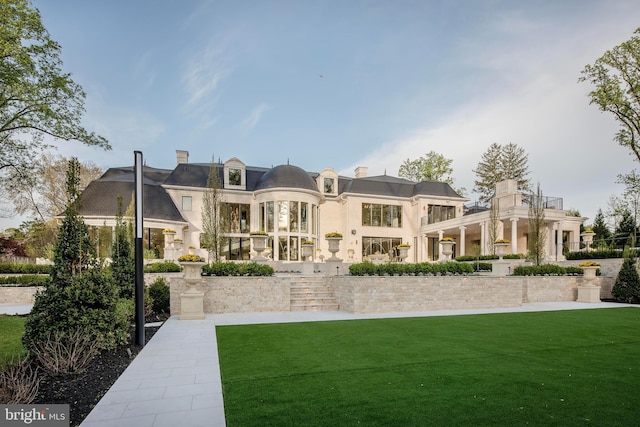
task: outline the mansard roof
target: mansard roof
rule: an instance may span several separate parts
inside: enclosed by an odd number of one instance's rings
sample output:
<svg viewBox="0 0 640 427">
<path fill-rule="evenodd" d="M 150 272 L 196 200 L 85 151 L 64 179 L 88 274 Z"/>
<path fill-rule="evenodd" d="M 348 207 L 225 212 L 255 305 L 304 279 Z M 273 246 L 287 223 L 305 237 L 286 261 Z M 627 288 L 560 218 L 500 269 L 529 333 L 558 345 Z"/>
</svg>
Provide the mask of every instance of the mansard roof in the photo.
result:
<svg viewBox="0 0 640 427">
<path fill-rule="evenodd" d="M 403 197 L 407 198 L 420 195 L 428 196 L 451 197 L 461 198 L 448 184 L 443 182 L 430 181 L 416 182 L 401 178 L 385 175 L 359 178 L 350 178 L 340 177 L 340 193 L 350 193 L 376 195 Z"/>
</svg>

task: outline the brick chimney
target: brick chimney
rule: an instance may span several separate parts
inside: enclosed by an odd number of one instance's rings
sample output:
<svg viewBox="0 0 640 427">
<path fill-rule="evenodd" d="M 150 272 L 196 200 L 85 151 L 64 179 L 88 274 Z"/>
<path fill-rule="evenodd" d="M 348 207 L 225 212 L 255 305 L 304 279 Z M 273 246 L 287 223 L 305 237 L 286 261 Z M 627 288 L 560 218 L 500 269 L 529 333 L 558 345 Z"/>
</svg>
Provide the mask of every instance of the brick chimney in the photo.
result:
<svg viewBox="0 0 640 427">
<path fill-rule="evenodd" d="M 176 150 L 177 165 L 178 164 L 184 164 L 188 163 L 188 159 L 189 155 L 188 151 L 180 150 Z"/>
</svg>

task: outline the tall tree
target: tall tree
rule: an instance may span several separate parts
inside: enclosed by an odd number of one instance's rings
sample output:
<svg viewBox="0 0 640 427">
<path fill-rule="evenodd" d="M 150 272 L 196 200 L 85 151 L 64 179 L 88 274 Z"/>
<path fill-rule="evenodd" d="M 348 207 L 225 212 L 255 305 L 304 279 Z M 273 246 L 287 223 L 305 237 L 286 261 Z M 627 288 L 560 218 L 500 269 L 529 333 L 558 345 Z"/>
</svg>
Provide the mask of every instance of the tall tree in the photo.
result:
<svg viewBox="0 0 640 427">
<path fill-rule="evenodd" d="M 434 151 L 430 151 L 423 156 L 414 160 L 406 159 L 399 168 L 398 176 L 404 178 L 417 182 L 426 181 L 434 181 L 445 182 L 452 186 L 454 185 L 453 173 L 453 169 L 451 165 L 453 161 Z M 455 190 L 459 195 L 463 195 L 467 192 L 465 188 L 456 188 Z"/>
<path fill-rule="evenodd" d="M 30 214 L 39 221 L 47 221 L 62 213 L 69 202 L 65 187 L 65 176 L 69 159 L 49 152 L 43 152 L 34 163 L 35 173 L 25 180 L 19 174 L 9 173 L 5 182 L 5 187 L 8 191 L 7 198 L 13 202 L 16 212 L 20 214 Z M 91 161 L 81 162 L 79 188 L 84 188 L 92 181 L 100 177 L 104 170 Z"/>
<path fill-rule="evenodd" d="M 528 257 L 533 261 L 535 265 L 539 265 L 544 261 L 545 255 L 545 246 L 547 233 L 547 229 L 545 225 L 544 198 L 538 183 L 536 192 L 529 195 L 529 208 L 528 223 L 529 227 L 528 248 L 529 252 Z"/>
<path fill-rule="evenodd" d="M 496 183 L 508 179 L 512 179 L 517 181 L 518 189 L 523 192 L 530 191 L 528 163 L 528 157 L 523 148 L 515 144 L 511 143 L 504 145 L 493 143 L 481 157 L 477 167 L 472 171 L 476 174 L 477 178 L 474 182 L 474 187 L 473 191 L 479 194 L 480 201 L 488 203 L 494 194 Z"/>
<path fill-rule="evenodd" d="M 0 179 L 6 179 L 9 173 L 26 181 L 34 175 L 32 171 L 34 155 L 48 147 L 44 140 L 45 136 L 63 140 L 76 140 L 88 145 L 111 149 L 106 139 L 84 129 L 80 123 L 84 110 L 85 91 L 71 79 L 71 75 L 62 71 L 61 49 L 58 43 L 51 39 L 41 20 L 38 10 L 32 7 L 29 0 L 0 0 Z"/>
<path fill-rule="evenodd" d="M 597 104 L 600 110 L 612 113 L 621 126 L 613 140 L 630 149 L 633 155 L 640 161 L 640 28 L 638 28 L 630 39 L 606 52 L 592 64 L 586 66 L 582 71 L 583 76 L 578 81 L 583 82 L 589 82 L 595 87 L 589 94 L 591 104 Z"/>
<path fill-rule="evenodd" d="M 119 297 L 132 299 L 134 294 L 135 272 L 135 268 L 133 242 L 129 233 L 129 227 L 123 216 L 123 211 L 122 196 L 117 195 L 118 209 L 116 217 L 115 238 L 113 247 L 112 262 L 112 274 L 115 284 L 119 288 Z"/>
<path fill-rule="evenodd" d="M 597 242 L 604 242 L 608 241 L 611 237 L 611 232 L 608 227 L 601 209 L 598 209 L 593 224 L 592 229 L 595 234 L 594 240 Z"/>
<path fill-rule="evenodd" d="M 68 197 L 70 201 L 65 211 L 64 217 L 61 223 L 56 244 L 54 248 L 54 261 L 55 267 L 52 274 L 52 280 L 70 278 L 79 274 L 94 263 L 94 248 L 90 238 L 89 230 L 79 213 L 80 200 L 79 177 L 80 164 L 77 159 L 73 158 L 69 162 L 66 183 Z"/>
<path fill-rule="evenodd" d="M 222 201 L 222 194 L 220 181 L 213 158 L 212 159 L 206 187 L 203 197 L 202 216 L 203 227 L 201 238 L 201 246 L 207 249 L 209 256 L 209 261 L 219 261 L 221 256 L 221 251 L 224 240 L 223 232 L 225 225 L 225 212 L 224 205 Z"/>
<path fill-rule="evenodd" d="M 626 210 L 630 211 L 636 225 L 638 224 L 640 213 L 640 174 L 633 170 L 627 174 L 619 174 L 617 177 L 616 183 L 624 184 L 625 188 L 622 195 L 622 200 L 625 205 Z M 637 227 L 633 234 L 637 234 Z"/>
</svg>

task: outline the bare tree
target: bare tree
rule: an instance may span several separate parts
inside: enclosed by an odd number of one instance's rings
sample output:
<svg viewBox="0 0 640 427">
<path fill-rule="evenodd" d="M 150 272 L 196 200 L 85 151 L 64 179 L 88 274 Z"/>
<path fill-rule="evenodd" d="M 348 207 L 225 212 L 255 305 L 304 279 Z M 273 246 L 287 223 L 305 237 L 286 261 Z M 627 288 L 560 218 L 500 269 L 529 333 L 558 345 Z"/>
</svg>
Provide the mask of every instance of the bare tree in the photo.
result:
<svg viewBox="0 0 640 427">
<path fill-rule="evenodd" d="M 528 257 L 533 261 L 535 265 L 539 265 L 544 260 L 545 254 L 545 246 L 547 231 L 545 224 L 544 199 L 539 183 L 538 183 L 536 192 L 529 195 L 529 215 L 528 219 L 529 231 L 528 247 L 529 251 Z"/>
<path fill-rule="evenodd" d="M 223 233 L 226 221 L 225 214 L 226 210 L 222 200 L 222 195 L 220 181 L 213 158 L 212 159 L 207 184 L 203 197 L 202 214 L 202 220 L 203 226 L 201 238 L 201 246 L 207 249 L 209 256 L 209 262 L 213 261 L 217 262 L 221 259 L 222 246 L 224 242 L 224 238 Z"/>
</svg>

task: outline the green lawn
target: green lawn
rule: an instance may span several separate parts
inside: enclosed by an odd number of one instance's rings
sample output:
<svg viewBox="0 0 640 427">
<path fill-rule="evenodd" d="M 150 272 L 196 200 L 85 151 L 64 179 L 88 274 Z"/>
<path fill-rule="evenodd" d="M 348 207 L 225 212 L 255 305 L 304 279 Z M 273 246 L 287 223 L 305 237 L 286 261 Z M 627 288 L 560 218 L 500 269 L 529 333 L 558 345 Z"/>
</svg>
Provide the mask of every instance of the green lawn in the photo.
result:
<svg viewBox="0 0 640 427">
<path fill-rule="evenodd" d="M 352 425 L 407 426 L 447 425 L 558 425 L 640 425 L 640 308 L 611 309 L 440 317 L 217 327 L 217 332 L 227 426 L 331 426 Z"/>
<path fill-rule="evenodd" d="M 4 363 L 13 357 L 23 353 L 22 341 L 22 337 L 24 330 L 25 317 L 17 316 L 0 315 L 0 369 L 4 368 Z"/>
</svg>

